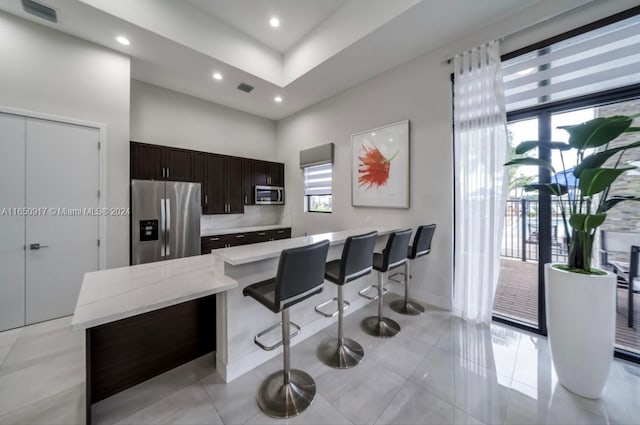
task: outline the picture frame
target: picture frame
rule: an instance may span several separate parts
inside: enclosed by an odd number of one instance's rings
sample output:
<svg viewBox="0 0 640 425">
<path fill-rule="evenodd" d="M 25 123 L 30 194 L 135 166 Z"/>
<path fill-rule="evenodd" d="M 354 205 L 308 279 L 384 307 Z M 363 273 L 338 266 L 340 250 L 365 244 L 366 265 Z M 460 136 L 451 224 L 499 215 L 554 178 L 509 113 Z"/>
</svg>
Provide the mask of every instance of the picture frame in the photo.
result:
<svg viewBox="0 0 640 425">
<path fill-rule="evenodd" d="M 409 120 L 392 123 L 357 133 L 351 135 L 352 149 L 352 207 L 410 208 L 410 193 L 409 189 L 410 179 Z"/>
</svg>

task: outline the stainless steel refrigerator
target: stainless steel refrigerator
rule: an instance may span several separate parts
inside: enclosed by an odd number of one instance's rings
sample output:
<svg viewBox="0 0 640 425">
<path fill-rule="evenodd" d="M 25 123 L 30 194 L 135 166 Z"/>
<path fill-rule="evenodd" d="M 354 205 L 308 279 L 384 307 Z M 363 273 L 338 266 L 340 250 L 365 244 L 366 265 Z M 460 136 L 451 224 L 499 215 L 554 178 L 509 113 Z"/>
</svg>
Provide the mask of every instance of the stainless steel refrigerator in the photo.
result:
<svg viewBox="0 0 640 425">
<path fill-rule="evenodd" d="M 132 265 L 191 256 L 200 254 L 200 245 L 201 187 L 200 183 L 137 180 L 133 180 L 131 188 L 132 221 L 131 226 L 131 261 Z"/>
</svg>

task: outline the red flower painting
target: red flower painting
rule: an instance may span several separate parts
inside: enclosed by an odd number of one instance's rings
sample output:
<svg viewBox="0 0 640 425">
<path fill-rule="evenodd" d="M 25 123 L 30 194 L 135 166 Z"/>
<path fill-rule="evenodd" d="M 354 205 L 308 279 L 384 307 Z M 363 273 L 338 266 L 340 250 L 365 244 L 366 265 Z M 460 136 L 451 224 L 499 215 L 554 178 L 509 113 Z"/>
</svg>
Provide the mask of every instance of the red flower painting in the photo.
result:
<svg viewBox="0 0 640 425">
<path fill-rule="evenodd" d="M 375 145 L 371 147 L 363 144 L 362 149 L 364 153 L 358 156 L 358 180 L 359 186 L 366 189 L 379 188 L 386 185 L 389 178 L 391 161 L 398 155 L 398 151 L 391 157 L 387 159 Z"/>
</svg>

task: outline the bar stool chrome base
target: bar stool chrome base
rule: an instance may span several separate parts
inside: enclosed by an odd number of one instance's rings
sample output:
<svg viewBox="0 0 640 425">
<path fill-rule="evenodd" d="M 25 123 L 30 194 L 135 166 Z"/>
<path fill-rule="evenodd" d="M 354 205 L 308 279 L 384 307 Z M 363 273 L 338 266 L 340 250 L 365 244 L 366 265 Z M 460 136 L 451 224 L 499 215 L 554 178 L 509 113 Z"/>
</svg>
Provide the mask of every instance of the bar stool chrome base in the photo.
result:
<svg viewBox="0 0 640 425">
<path fill-rule="evenodd" d="M 316 391 L 316 386 L 312 377 L 303 371 L 295 369 L 290 369 L 290 380 L 288 384 L 284 384 L 284 372 L 281 370 L 270 375 L 262 384 L 258 392 L 257 401 L 260 408 L 265 414 L 271 417 L 284 419 L 299 415 L 310 406 L 314 398 Z"/>
<path fill-rule="evenodd" d="M 394 311 L 400 314 L 416 316 L 424 313 L 425 309 L 422 305 L 415 301 L 402 299 L 400 300 L 396 300 L 390 303 L 390 308 Z"/>
<path fill-rule="evenodd" d="M 324 341 L 320 344 L 317 350 L 317 354 L 321 361 L 328 366 L 339 369 L 344 369 L 351 368 L 361 363 L 364 357 L 364 349 L 359 343 L 349 338 L 343 338 L 343 342 L 341 346 L 337 338 L 332 338 Z"/>
<path fill-rule="evenodd" d="M 363 331 L 369 335 L 376 337 L 385 338 L 393 337 L 400 332 L 400 325 L 393 320 L 387 317 L 372 316 L 364 319 L 361 324 Z"/>
</svg>

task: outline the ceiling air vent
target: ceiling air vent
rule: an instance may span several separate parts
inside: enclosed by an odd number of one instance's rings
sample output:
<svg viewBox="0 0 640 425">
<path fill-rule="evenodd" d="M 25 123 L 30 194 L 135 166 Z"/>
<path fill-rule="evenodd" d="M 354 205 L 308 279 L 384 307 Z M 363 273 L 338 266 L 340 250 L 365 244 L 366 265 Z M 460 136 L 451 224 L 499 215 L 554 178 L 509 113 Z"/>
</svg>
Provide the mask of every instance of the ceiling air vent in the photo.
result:
<svg viewBox="0 0 640 425">
<path fill-rule="evenodd" d="M 57 23 L 57 11 L 50 7 L 32 0 L 22 0 L 22 4 L 25 11 L 28 13 L 52 22 Z"/>
<path fill-rule="evenodd" d="M 251 92 L 254 88 L 254 87 L 248 84 L 244 83 L 240 83 L 237 87 L 237 89 L 247 93 Z"/>
</svg>

